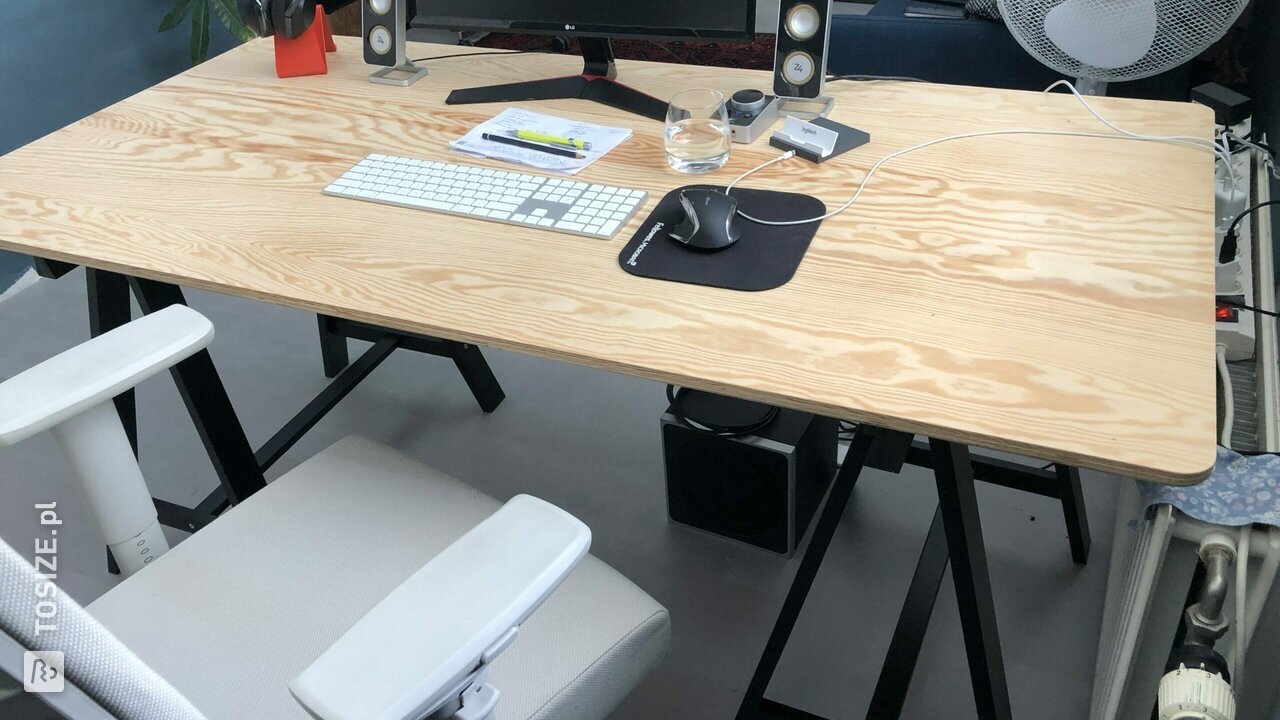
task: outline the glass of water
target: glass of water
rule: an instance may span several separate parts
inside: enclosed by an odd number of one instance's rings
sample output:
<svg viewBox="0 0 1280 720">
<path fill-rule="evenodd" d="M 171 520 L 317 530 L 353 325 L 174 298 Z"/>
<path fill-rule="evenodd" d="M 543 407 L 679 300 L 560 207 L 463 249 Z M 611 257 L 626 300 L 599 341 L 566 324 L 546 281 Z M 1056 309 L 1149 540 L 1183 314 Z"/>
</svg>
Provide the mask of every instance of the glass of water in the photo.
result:
<svg viewBox="0 0 1280 720">
<path fill-rule="evenodd" d="M 665 135 L 665 148 L 667 160 L 670 166 L 678 171 L 691 174 L 711 172 L 724 166 L 730 157 L 730 128 L 723 94 L 714 90 L 700 89 L 680 92 L 671 98 L 667 116 Z"/>
</svg>

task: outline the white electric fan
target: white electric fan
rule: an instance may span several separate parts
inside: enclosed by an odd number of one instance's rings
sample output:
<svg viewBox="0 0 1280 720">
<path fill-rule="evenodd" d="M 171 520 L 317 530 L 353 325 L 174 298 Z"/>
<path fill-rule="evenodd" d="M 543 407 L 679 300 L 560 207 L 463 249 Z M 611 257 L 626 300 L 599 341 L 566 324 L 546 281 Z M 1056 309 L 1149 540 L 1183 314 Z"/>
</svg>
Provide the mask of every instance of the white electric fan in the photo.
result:
<svg viewBox="0 0 1280 720">
<path fill-rule="evenodd" d="M 1034 57 L 1048 67 L 1077 79 L 1076 87 L 1082 94 L 1104 95 L 1107 83 L 1139 79 L 1158 74 L 1189 61 L 1223 36 L 1247 6 L 1249 0 L 998 0 L 999 13 L 1017 41 Z"/>
</svg>

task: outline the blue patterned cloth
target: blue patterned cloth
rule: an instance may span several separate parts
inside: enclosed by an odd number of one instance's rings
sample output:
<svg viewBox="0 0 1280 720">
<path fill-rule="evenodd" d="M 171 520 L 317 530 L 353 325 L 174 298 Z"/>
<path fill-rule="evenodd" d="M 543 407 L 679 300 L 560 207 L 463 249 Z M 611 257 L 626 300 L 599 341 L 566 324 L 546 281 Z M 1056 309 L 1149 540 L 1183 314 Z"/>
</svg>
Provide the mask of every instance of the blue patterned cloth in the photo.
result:
<svg viewBox="0 0 1280 720">
<path fill-rule="evenodd" d="M 1227 526 L 1241 526 L 1257 522 L 1280 527 L 1280 456 L 1272 455 L 1246 456 L 1219 446 L 1215 466 L 1209 478 L 1199 485 L 1186 487 L 1176 487 L 1144 482 L 1138 482 L 1145 506 L 1170 504 L 1187 515 L 1206 522 Z"/>
</svg>

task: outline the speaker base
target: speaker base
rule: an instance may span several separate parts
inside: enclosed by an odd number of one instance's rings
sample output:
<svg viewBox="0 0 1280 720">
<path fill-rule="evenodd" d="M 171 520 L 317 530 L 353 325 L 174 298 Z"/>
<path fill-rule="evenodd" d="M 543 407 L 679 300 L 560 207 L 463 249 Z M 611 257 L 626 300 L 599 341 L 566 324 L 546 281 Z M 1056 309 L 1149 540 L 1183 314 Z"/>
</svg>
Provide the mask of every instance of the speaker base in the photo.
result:
<svg viewBox="0 0 1280 720">
<path fill-rule="evenodd" d="M 616 70 L 612 48 L 607 38 L 578 38 L 585 66 L 581 74 L 563 77 L 455 90 L 446 98 L 446 104 L 502 103 L 562 99 L 583 99 L 593 101 L 655 120 L 666 120 L 667 103 L 616 81 Z"/>
<path fill-rule="evenodd" d="M 409 86 L 428 74 L 428 68 L 414 65 L 410 62 L 399 66 L 383 68 L 369 75 L 369 82 L 404 87 Z"/>
<path fill-rule="evenodd" d="M 790 115 L 802 120 L 812 120 L 818 117 L 828 117 L 834 106 L 835 98 L 823 95 L 813 98 L 791 97 L 779 97 L 778 115 Z"/>
</svg>

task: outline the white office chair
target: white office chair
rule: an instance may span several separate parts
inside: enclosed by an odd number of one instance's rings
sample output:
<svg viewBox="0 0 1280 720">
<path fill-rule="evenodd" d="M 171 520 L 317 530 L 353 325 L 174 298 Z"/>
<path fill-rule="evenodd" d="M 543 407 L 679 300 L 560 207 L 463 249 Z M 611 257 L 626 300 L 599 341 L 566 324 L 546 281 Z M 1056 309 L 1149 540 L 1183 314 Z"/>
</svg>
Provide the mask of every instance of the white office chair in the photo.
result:
<svg viewBox="0 0 1280 720">
<path fill-rule="evenodd" d="M 521 495 L 504 505 L 387 447 L 352 436 L 315 455 L 168 552 L 146 489 L 110 398 L 210 344 L 214 330 L 207 319 L 185 306 L 172 306 L 89 341 L 0 384 L 0 448 L 50 429 L 71 460 L 126 579 L 85 609 L 63 594 L 13 549 L 0 542 L 0 667 L 21 679 L 24 651 L 63 651 L 66 690 L 42 697 L 69 718 L 281 720 L 312 717 L 328 720 L 601 720 L 666 656 L 671 628 L 666 610 L 616 571 L 588 554 L 590 531 L 574 517 L 540 500 Z M 36 632 L 37 616 L 57 631 Z"/>
</svg>

